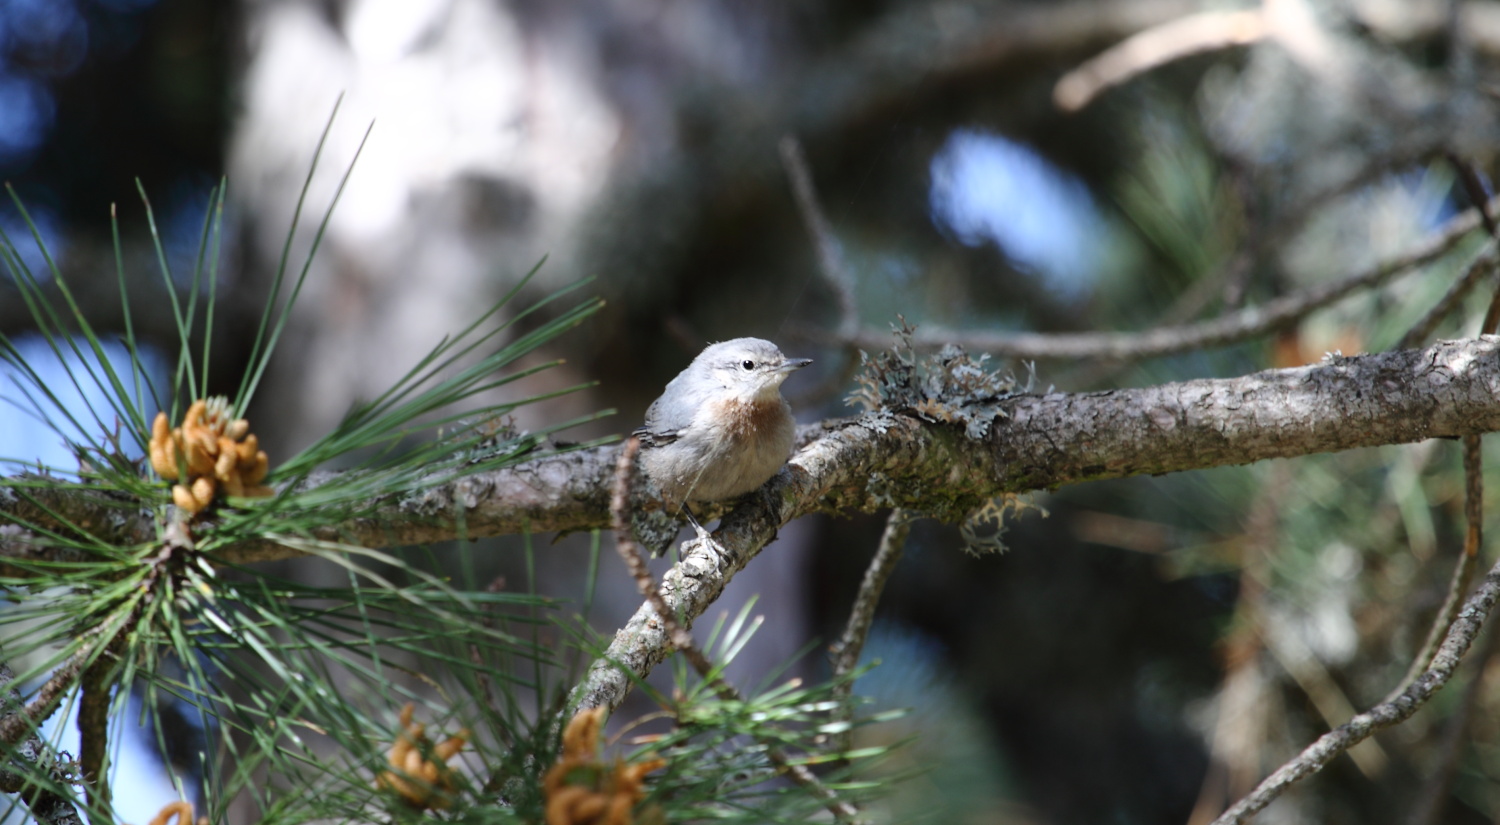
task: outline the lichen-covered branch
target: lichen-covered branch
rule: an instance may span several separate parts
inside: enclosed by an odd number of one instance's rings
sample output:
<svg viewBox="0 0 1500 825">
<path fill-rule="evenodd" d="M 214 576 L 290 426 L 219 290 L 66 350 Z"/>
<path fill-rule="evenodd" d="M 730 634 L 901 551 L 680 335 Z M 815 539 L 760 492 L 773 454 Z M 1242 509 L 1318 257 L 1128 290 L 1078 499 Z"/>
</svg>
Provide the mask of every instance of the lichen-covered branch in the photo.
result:
<svg viewBox="0 0 1500 825">
<path fill-rule="evenodd" d="M 983 400 L 1006 413 L 980 441 L 969 440 L 962 428 L 889 411 L 803 426 L 789 473 L 771 489 L 784 500 L 769 514 L 777 526 L 807 513 L 903 507 L 939 518 L 958 519 L 998 494 L 1049 488 L 1090 480 L 1172 472 L 1500 430 L 1500 338 L 1440 342 L 1426 349 L 1330 359 L 1321 364 L 1223 379 L 1205 379 L 1141 388 L 1077 394 L 1058 393 Z M 609 493 L 618 446 L 608 446 L 539 458 L 511 468 L 479 474 L 413 495 L 375 503 L 369 515 L 329 528 L 323 538 L 370 546 L 428 543 L 466 537 L 603 528 L 609 524 Z M 117 496 L 75 488 L 46 491 L 47 507 L 93 529 L 102 540 L 120 544 L 154 540 L 156 528 L 149 513 L 121 510 Z M 11 491 L 0 487 L 0 555 L 6 575 L 25 574 L 14 562 L 54 558 L 47 539 L 6 520 L 46 524 L 46 516 Z M 221 550 L 220 561 L 242 563 L 290 557 L 300 552 L 268 542 L 253 542 Z"/>
<path fill-rule="evenodd" d="M 0 767 L 0 792 L 20 795 L 33 818 L 43 825 L 83 825 L 83 820 L 73 803 L 54 790 L 72 783 L 72 778 L 65 774 L 63 760 L 46 745 L 33 729 L 36 720 L 30 719 L 15 684 L 14 674 L 7 663 L 0 662 L 0 697 L 5 707 L 0 724 L 11 728 L 15 723 L 27 729 L 13 741 L 4 742 L 4 751 L 9 764 Z M 39 773 L 45 773 L 54 785 L 49 789 L 36 781 Z"/>
</svg>

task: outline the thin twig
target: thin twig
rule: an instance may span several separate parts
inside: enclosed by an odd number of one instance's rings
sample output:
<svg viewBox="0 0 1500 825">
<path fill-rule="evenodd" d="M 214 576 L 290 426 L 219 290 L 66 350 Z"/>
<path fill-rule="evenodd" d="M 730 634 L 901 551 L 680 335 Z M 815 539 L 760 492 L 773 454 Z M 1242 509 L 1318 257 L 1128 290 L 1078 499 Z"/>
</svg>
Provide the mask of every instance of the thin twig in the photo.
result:
<svg viewBox="0 0 1500 825">
<path fill-rule="evenodd" d="M 1450 150 L 1445 153 L 1445 157 L 1456 170 L 1460 182 L 1471 205 L 1479 214 L 1482 224 L 1492 239 L 1500 243 L 1500 226 L 1493 216 L 1496 206 L 1492 201 L 1487 200 L 1484 183 L 1479 172 L 1472 163 Z M 1486 335 L 1495 333 L 1500 324 L 1500 283 L 1497 284 L 1481 325 L 1481 334 Z"/>
<path fill-rule="evenodd" d="M 1273 800 L 1298 779 L 1321 769 L 1327 762 L 1380 729 L 1404 721 L 1444 685 L 1481 628 L 1500 591 L 1500 563 L 1490 571 L 1481 587 L 1459 608 L 1459 603 L 1470 584 L 1482 539 L 1482 463 L 1481 440 L 1478 435 L 1465 435 L 1462 440 L 1465 481 L 1465 507 L 1466 529 L 1463 553 L 1457 564 L 1445 600 L 1420 651 L 1403 681 L 1383 702 L 1326 735 L 1281 768 L 1216 821 L 1215 825 L 1242 822 Z M 1500 287 L 1482 324 L 1481 334 L 1493 334 L 1500 321 Z M 1460 289 L 1491 251 L 1489 246 L 1439 304 L 1439 309 Z M 1475 200 L 1482 223 L 1494 234 L 1497 228 L 1490 216 L 1490 204 Z M 1402 340 L 1405 345 L 1421 339 L 1416 335 L 1437 314 L 1437 307 Z M 1417 808 L 1416 817 L 1427 818 L 1441 802 Z M 1448 749 L 1456 751 L 1456 742 Z"/>
<path fill-rule="evenodd" d="M 837 332 L 840 361 L 838 368 L 829 371 L 819 385 L 804 394 L 803 403 L 820 404 L 832 397 L 849 384 L 858 365 L 858 346 L 853 342 L 860 330 L 861 320 L 856 293 L 856 280 L 820 203 L 802 145 L 795 136 L 785 135 L 779 143 L 781 157 L 805 228 L 817 252 L 818 267 L 824 281 L 835 295 L 839 312 Z"/>
<path fill-rule="evenodd" d="M 1465 268 L 1460 276 L 1444 295 L 1395 345 L 1394 349 L 1410 349 L 1422 344 L 1442 320 L 1448 316 L 1462 299 L 1477 285 L 1484 275 L 1493 272 L 1497 261 L 1497 249 L 1492 241 L 1481 249 Z"/>
<path fill-rule="evenodd" d="M 910 511 L 899 507 L 893 509 L 888 518 L 876 552 L 867 568 L 843 634 L 830 648 L 830 661 L 834 676 L 839 677 L 851 672 L 857 664 L 873 621 L 875 610 L 885 585 L 903 555 L 905 544 L 912 521 L 917 517 Z"/>
<path fill-rule="evenodd" d="M 1477 569 L 1478 553 L 1482 543 L 1483 493 L 1481 438 L 1477 435 L 1467 435 L 1462 438 L 1465 491 L 1464 509 L 1466 528 L 1463 552 L 1456 566 L 1443 604 L 1435 617 L 1424 644 L 1401 683 L 1387 701 L 1406 689 L 1427 666 L 1452 621 Z M 1484 199 L 1483 187 L 1473 167 L 1450 152 L 1446 157 L 1456 168 L 1480 221 L 1492 238 L 1446 295 L 1401 341 L 1397 348 L 1407 348 L 1421 343 L 1437 322 L 1482 273 L 1494 269 L 1496 243 L 1500 238 L 1500 228 L 1491 216 L 1492 204 Z M 1493 334 L 1500 321 L 1500 283 L 1496 290 L 1481 326 L 1481 335 Z"/>
<path fill-rule="evenodd" d="M 1471 678 L 1458 705 L 1444 724 L 1444 731 L 1437 747 L 1438 757 L 1435 764 L 1428 768 L 1428 777 L 1407 821 L 1412 825 L 1434 825 L 1440 821 L 1457 768 L 1460 754 L 1467 739 L 1468 725 L 1474 708 L 1486 682 L 1485 673 L 1487 666 L 1500 644 L 1500 636 L 1492 628 L 1488 633 L 1481 649 L 1472 659 L 1468 668 Z"/>
<path fill-rule="evenodd" d="M 912 343 L 922 350 L 933 350 L 949 343 L 1000 357 L 1027 360 L 1092 359 L 1132 360 L 1168 355 L 1213 346 L 1227 345 L 1286 326 L 1359 290 L 1379 286 L 1388 280 L 1429 263 L 1446 254 L 1481 223 L 1478 210 L 1468 210 L 1408 251 L 1359 272 L 1204 321 L 1137 332 L 1045 333 L 999 333 L 984 331 L 959 331 L 926 326 L 913 334 Z M 851 343 L 867 349 L 883 347 L 888 337 L 888 332 L 862 329 Z M 797 332 L 810 340 L 834 344 L 850 343 L 824 330 L 804 328 Z M 1488 204 L 1490 210 L 1500 208 L 1499 197 Z"/>
<path fill-rule="evenodd" d="M 711 687 L 724 699 L 734 690 L 717 675 L 712 675 L 712 664 L 702 652 L 662 595 L 630 528 L 628 513 L 635 461 L 640 448 L 640 438 L 632 436 L 625 444 L 618 457 L 610 510 L 618 551 L 636 582 L 639 590 L 656 612 L 671 643 L 705 679 L 709 679 Z"/>
<path fill-rule="evenodd" d="M 820 205 L 807 161 L 800 142 L 795 136 L 787 135 L 781 139 L 779 146 L 783 164 L 792 185 L 793 193 L 805 226 L 817 249 L 820 272 L 836 296 L 840 313 L 838 332 L 841 338 L 851 338 L 858 330 L 860 322 L 855 292 L 856 283 L 830 224 Z"/>
<path fill-rule="evenodd" d="M 1212 11 L 1189 15 L 1142 31 L 1128 38 L 1064 75 L 1054 86 L 1053 98 L 1055 106 L 1066 112 L 1075 112 L 1085 107 L 1103 92 L 1153 69 L 1191 56 L 1256 42 L 1266 36 L 1268 29 L 1262 10 Z"/>
<path fill-rule="evenodd" d="M 1268 805 L 1299 780 L 1320 770 L 1337 756 L 1374 733 L 1408 719 L 1448 682 L 1457 666 L 1480 631 L 1500 595 L 1500 562 L 1487 573 L 1480 586 L 1466 602 L 1451 626 L 1431 665 L 1410 685 L 1394 698 L 1379 704 L 1324 735 L 1294 758 L 1284 764 L 1254 790 L 1214 821 L 1214 825 L 1238 825 Z"/>
<path fill-rule="evenodd" d="M 720 698 L 727 702 L 741 702 L 738 692 L 721 677 L 663 597 L 629 526 L 629 501 L 636 456 L 640 447 L 640 440 L 632 435 L 621 451 L 617 463 L 610 511 L 619 553 L 634 577 L 641 592 L 656 613 L 669 640 Z M 768 742 L 762 741 L 768 759 L 780 772 L 815 795 L 838 822 L 860 822 L 859 811 L 826 786 L 804 765 L 792 763 L 781 749 Z"/>
<path fill-rule="evenodd" d="M 1438 749 L 1440 756 L 1409 819 L 1415 825 L 1426 825 L 1439 819 L 1457 766 L 1458 756 L 1464 742 L 1470 714 L 1483 681 L 1485 665 L 1496 650 L 1496 634 L 1492 630 L 1473 668 L 1474 676 L 1458 706 L 1448 720 Z M 1440 622 L 1452 621 L 1448 615 L 1449 605 L 1468 588 L 1468 579 L 1477 565 L 1478 552 L 1482 544 L 1483 488 L 1481 438 L 1477 435 L 1467 435 L 1462 438 L 1465 488 L 1465 506 L 1466 530 L 1463 555 L 1457 568 L 1444 605 L 1433 628 L 1435 633 Z M 1483 184 L 1475 167 L 1450 151 L 1446 157 L 1457 170 L 1467 196 L 1480 213 L 1483 224 L 1493 239 L 1500 240 L 1500 231 L 1485 200 Z M 1497 284 L 1481 325 L 1481 335 L 1493 334 L 1500 325 L 1500 283 Z M 1432 640 L 1432 636 L 1414 664 L 1425 662 Z"/>
<path fill-rule="evenodd" d="M 875 611 L 885 585 L 901 559 L 914 515 L 911 511 L 897 507 L 889 514 L 877 549 L 866 570 L 842 636 L 830 647 L 829 656 L 833 677 L 837 680 L 847 676 L 857 665 L 873 622 Z M 853 681 L 842 681 L 833 689 L 840 703 L 834 718 L 847 723 L 852 716 L 852 708 L 847 701 L 852 693 Z M 852 728 L 839 734 L 840 749 L 846 751 L 852 747 Z"/>
<path fill-rule="evenodd" d="M 1488 198 L 1482 178 L 1475 166 L 1452 150 L 1444 152 L 1445 159 L 1454 167 L 1459 180 L 1472 207 L 1479 210 L 1482 224 L 1492 238 L 1500 238 L 1500 227 L 1493 218 L 1492 211 L 1487 205 Z"/>
<path fill-rule="evenodd" d="M 1479 436 L 1464 436 L 1462 440 L 1465 487 L 1465 503 L 1466 533 L 1461 555 L 1456 565 L 1443 603 L 1435 616 L 1425 641 L 1401 682 L 1384 701 L 1392 701 L 1414 683 L 1428 666 L 1455 618 L 1477 568 L 1479 550 L 1482 540 L 1482 459 Z"/>
</svg>

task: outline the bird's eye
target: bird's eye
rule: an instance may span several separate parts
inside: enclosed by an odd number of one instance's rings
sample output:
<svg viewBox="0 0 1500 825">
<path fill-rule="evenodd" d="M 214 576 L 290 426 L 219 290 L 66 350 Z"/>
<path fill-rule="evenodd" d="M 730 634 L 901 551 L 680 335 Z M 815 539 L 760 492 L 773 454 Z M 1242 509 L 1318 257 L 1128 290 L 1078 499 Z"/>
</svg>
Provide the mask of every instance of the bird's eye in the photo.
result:
<svg viewBox="0 0 1500 825">
<path fill-rule="evenodd" d="M 741 364 L 742 368 L 748 371 L 753 370 L 756 366 L 754 360 L 744 360 Z"/>
</svg>

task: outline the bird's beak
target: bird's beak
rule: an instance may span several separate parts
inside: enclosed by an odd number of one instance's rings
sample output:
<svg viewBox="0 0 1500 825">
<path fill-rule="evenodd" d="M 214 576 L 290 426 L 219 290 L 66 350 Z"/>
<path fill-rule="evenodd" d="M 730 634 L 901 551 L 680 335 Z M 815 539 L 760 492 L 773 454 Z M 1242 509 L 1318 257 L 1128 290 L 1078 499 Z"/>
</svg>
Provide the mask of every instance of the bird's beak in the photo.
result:
<svg viewBox="0 0 1500 825">
<path fill-rule="evenodd" d="M 804 358 L 798 359 L 789 359 L 783 362 L 778 369 L 779 372 L 785 373 L 789 373 L 806 366 L 812 363 L 812 359 Z"/>
</svg>

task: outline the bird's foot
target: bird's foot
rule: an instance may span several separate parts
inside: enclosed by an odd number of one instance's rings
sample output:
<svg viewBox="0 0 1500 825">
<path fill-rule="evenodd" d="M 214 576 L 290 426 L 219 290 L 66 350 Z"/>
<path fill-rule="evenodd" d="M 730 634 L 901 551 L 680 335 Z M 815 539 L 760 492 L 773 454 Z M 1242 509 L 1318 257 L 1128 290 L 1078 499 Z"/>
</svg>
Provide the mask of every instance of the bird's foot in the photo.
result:
<svg viewBox="0 0 1500 825">
<path fill-rule="evenodd" d="M 711 533 L 698 521 L 691 511 L 684 507 L 683 510 L 687 517 L 696 534 L 696 541 L 702 544 L 706 547 L 722 552 L 723 549 L 713 537 Z"/>
</svg>

